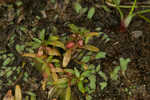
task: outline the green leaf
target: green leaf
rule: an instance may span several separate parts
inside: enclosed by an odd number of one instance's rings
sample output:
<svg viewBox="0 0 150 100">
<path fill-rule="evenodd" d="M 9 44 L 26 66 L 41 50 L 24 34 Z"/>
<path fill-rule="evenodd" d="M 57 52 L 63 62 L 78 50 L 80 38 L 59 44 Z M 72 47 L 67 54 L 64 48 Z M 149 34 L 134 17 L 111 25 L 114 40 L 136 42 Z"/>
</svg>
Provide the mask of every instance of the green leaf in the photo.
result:
<svg viewBox="0 0 150 100">
<path fill-rule="evenodd" d="M 75 2 L 74 4 L 74 8 L 76 12 L 76 13 L 80 13 L 80 12 L 82 8 L 83 7 L 79 4 L 81 3 Z"/>
<path fill-rule="evenodd" d="M 86 78 L 84 77 L 89 77 L 91 75 L 91 71 L 84 71 L 81 75 L 81 77 Z"/>
<path fill-rule="evenodd" d="M 88 78 L 90 81 L 90 88 L 94 90 L 96 89 L 96 76 L 94 75 L 89 76 Z"/>
<path fill-rule="evenodd" d="M 13 71 L 9 70 L 6 74 L 7 79 L 9 77 L 13 74 Z"/>
<path fill-rule="evenodd" d="M 112 71 L 114 72 L 111 72 L 110 76 L 112 80 L 117 80 L 118 78 L 118 73 L 120 69 L 120 66 L 116 66 L 114 70 Z"/>
<path fill-rule="evenodd" d="M 60 38 L 57 36 L 56 36 L 50 35 L 49 37 L 49 41 L 56 41 Z"/>
<path fill-rule="evenodd" d="M 80 11 L 81 14 L 84 14 L 86 11 L 87 13 L 88 7 L 84 7 L 86 8 L 82 8 Z"/>
<path fill-rule="evenodd" d="M 26 95 L 25 100 L 29 100 L 29 96 L 27 96 Z"/>
<path fill-rule="evenodd" d="M 40 44 L 42 43 L 41 40 L 40 40 L 37 38 L 33 38 L 34 41 Z"/>
<path fill-rule="evenodd" d="M 85 33 L 84 36 L 87 37 L 92 37 L 101 35 L 97 32 L 87 32 L 89 33 Z"/>
<path fill-rule="evenodd" d="M 96 72 L 99 72 L 100 70 L 100 66 L 101 68 L 100 63 L 96 68 Z"/>
<path fill-rule="evenodd" d="M 86 100 L 92 100 L 92 97 L 90 95 L 86 95 Z"/>
<path fill-rule="evenodd" d="M 100 52 L 96 54 L 95 58 L 98 59 L 105 58 L 106 57 L 106 53 L 104 52 Z"/>
<path fill-rule="evenodd" d="M 116 5 L 120 5 L 120 0 L 113 0 L 113 1 Z"/>
<path fill-rule="evenodd" d="M 24 4 L 23 3 L 22 1 L 16 1 L 16 3 L 15 3 L 18 7 Z"/>
<path fill-rule="evenodd" d="M 87 18 L 90 19 L 92 18 L 95 13 L 95 8 L 93 7 L 91 7 L 88 12 L 88 14 Z"/>
<path fill-rule="evenodd" d="M 31 96 L 36 96 L 36 94 L 30 91 L 29 91 L 25 92 L 25 93 Z"/>
<path fill-rule="evenodd" d="M 109 80 L 108 79 L 104 72 L 100 71 L 98 74 L 103 78 L 104 78 L 105 81 Z"/>
<path fill-rule="evenodd" d="M 80 81 L 78 83 L 78 89 L 82 92 L 80 93 L 85 93 L 85 89 L 83 85 L 83 83 L 84 82 Z"/>
<path fill-rule="evenodd" d="M 21 45 L 17 44 L 16 47 L 16 49 L 18 53 L 22 53 L 23 51 L 25 46 L 23 45 Z"/>
<path fill-rule="evenodd" d="M 98 52 L 99 50 L 100 49 L 92 45 L 86 45 L 84 46 L 83 47 L 83 48 L 89 50 L 89 51 Z"/>
<path fill-rule="evenodd" d="M 66 84 L 68 81 L 68 79 L 66 78 L 60 78 L 62 79 L 58 79 L 58 80 L 53 82 L 54 85 Z"/>
<path fill-rule="evenodd" d="M 129 58 L 125 59 L 124 58 L 120 58 L 120 66 L 123 73 L 124 75 L 126 70 L 127 70 L 127 66 L 128 64 L 131 60 Z"/>
<path fill-rule="evenodd" d="M 71 96 L 71 87 L 69 85 L 66 90 L 66 95 L 65 100 L 70 100 Z"/>
<path fill-rule="evenodd" d="M 90 67 L 87 69 L 94 70 L 95 70 L 95 65 L 93 64 L 91 64 L 87 67 Z"/>
<path fill-rule="evenodd" d="M 75 33 L 79 33 L 79 27 L 75 26 L 77 25 L 72 24 L 68 24 L 68 26 L 71 30 L 71 32 Z"/>
<path fill-rule="evenodd" d="M 82 62 L 86 63 L 89 62 L 90 58 L 90 56 L 84 56 L 81 61 Z"/>
<path fill-rule="evenodd" d="M 31 96 L 30 100 L 36 100 L 36 96 Z"/>
<path fill-rule="evenodd" d="M 45 38 L 45 29 L 42 29 L 39 34 L 40 34 L 40 37 L 39 38 L 43 41 Z"/>
<path fill-rule="evenodd" d="M 80 73 L 77 68 L 75 68 L 74 67 L 75 75 L 78 79 L 80 77 Z"/>
<path fill-rule="evenodd" d="M 11 63 L 12 59 L 11 61 L 11 58 L 8 57 L 3 63 L 3 66 L 5 66 Z"/>
<path fill-rule="evenodd" d="M 107 82 L 101 82 L 100 85 L 102 91 L 107 85 Z"/>
<path fill-rule="evenodd" d="M 65 49 L 64 43 L 63 43 L 60 41 L 47 41 L 46 43 L 47 45 L 51 45 L 55 47 L 59 47 L 63 49 Z"/>
<path fill-rule="evenodd" d="M 72 74 L 76 74 L 75 73 L 73 69 L 64 69 L 64 71 Z"/>
</svg>

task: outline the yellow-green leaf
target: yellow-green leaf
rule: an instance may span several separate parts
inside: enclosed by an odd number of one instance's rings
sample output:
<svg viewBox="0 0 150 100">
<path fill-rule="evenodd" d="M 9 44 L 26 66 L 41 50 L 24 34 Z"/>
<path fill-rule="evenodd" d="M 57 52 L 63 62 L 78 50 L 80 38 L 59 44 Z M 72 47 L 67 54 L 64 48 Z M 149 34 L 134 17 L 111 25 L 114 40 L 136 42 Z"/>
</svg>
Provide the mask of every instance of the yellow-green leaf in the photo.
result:
<svg viewBox="0 0 150 100">
<path fill-rule="evenodd" d="M 68 81 L 68 79 L 66 78 L 60 78 L 62 79 L 58 79 L 58 80 L 53 82 L 54 85 L 58 85 L 67 83 Z"/>
<path fill-rule="evenodd" d="M 59 37 L 57 36 L 49 36 L 49 40 L 51 41 L 55 41 L 59 39 Z"/>
<path fill-rule="evenodd" d="M 56 72 L 52 72 L 52 77 L 54 81 L 57 81 L 58 79 L 58 74 L 57 76 Z"/>
<path fill-rule="evenodd" d="M 96 47 L 91 45 L 86 45 L 82 48 L 89 50 L 89 51 L 98 52 L 99 50 L 100 49 Z"/>
<path fill-rule="evenodd" d="M 22 96 L 21 89 L 19 85 L 16 85 L 15 92 L 15 100 L 22 100 Z"/>
<path fill-rule="evenodd" d="M 31 96 L 30 100 L 36 100 L 36 96 Z"/>
<path fill-rule="evenodd" d="M 85 93 L 85 89 L 83 85 L 83 82 L 81 81 L 79 81 L 77 85 L 78 85 L 78 89 L 83 93 Z"/>
<path fill-rule="evenodd" d="M 46 43 L 55 47 L 59 47 L 63 49 L 65 49 L 65 47 L 63 43 L 59 41 L 50 41 Z"/>
<path fill-rule="evenodd" d="M 25 53 L 23 54 L 21 55 L 23 56 L 30 57 L 34 57 L 32 58 L 36 57 L 36 54 L 32 53 Z"/>
<path fill-rule="evenodd" d="M 70 61 L 71 57 L 72 50 L 70 48 L 69 51 L 68 49 L 64 55 L 63 60 L 63 67 L 66 67 Z"/>
<path fill-rule="evenodd" d="M 85 36 L 86 37 L 87 37 L 99 36 L 99 33 L 97 32 L 88 32 L 90 33 L 86 33 Z"/>
<path fill-rule="evenodd" d="M 70 100 L 71 96 L 71 87 L 69 85 L 66 90 L 66 95 L 65 100 Z"/>
<path fill-rule="evenodd" d="M 47 50 L 48 55 L 55 56 L 60 56 L 61 55 L 59 51 L 58 50 L 54 48 L 46 47 L 46 52 Z"/>
</svg>

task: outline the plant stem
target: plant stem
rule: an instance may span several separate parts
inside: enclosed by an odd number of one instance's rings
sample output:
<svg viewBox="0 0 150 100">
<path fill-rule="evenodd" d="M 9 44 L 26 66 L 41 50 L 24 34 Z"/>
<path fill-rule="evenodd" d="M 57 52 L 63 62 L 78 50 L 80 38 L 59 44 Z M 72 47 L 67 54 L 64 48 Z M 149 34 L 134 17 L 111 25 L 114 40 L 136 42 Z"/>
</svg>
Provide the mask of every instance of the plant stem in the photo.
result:
<svg viewBox="0 0 150 100">
<path fill-rule="evenodd" d="M 132 15 L 136 5 L 136 0 L 134 0 L 134 2 L 131 9 L 129 13 L 129 15 Z"/>
</svg>

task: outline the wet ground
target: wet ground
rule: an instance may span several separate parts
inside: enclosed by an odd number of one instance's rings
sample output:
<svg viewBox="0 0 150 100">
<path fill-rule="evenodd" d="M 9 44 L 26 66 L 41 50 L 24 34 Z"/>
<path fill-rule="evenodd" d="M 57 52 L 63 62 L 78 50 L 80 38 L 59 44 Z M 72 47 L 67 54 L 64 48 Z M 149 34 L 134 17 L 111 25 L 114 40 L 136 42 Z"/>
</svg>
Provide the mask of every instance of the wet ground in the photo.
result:
<svg viewBox="0 0 150 100">
<path fill-rule="evenodd" d="M 96 7 L 96 12 L 91 20 L 87 19 L 86 14 L 77 14 L 74 10 L 72 4 L 75 0 L 70 1 L 70 3 L 66 4 L 58 0 L 56 4 L 53 4 L 46 0 L 38 0 L 38 2 L 33 0 L 23 0 L 22 5 L 18 6 L 15 2 L 2 3 L 0 6 L 0 50 L 3 51 L 0 56 L 4 55 L 0 60 L 0 72 L 6 68 L 3 68 L 2 64 L 9 55 L 13 54 L 12 58 L 14 59 L 11 63 L 6 66 L 7 68 L 12 67 L 17 66 L 17 68 L 13 70 L 13 74 L 10 76 L 0 76 L 0 99 L 4 96 L 8 89 L 13 89 L 16 84 L 21 84 L 23 94 L 27 95 L 25 91 L 30 91 L 34 92 L 37 96 L 38 100 L 47 100 L 47 91 L 42 91 L 39 83 L 41 82 L 42 78 L 38 72 L 34 70 L 29 60 L 21 56 L 16 50 L 16 44 L 23 45 L 26 41 L 30 41 L 32 37 L 37 36 L 36 32 L 41 29 L 45 28 L 48 34 L 54 33 L 61 36 L 66 35 L 69 31 L 66 25 L 68 23 L 72 23 L 79 26 L 85 27 L 92 31 L 96 31 L 97 28 L 101 28 L 101 32 L 107 34 L 110 39 L 106 44 L 102 38 L 103 37 L 92 39 L 92 43 L 103 51 L 107 52 L 107 57 L 100 61 L 96 61 L 92 63 L 99 63 L 103 66 L 102 69 L 109 77 L 109 74 L 115 66 L 119 65 L 119 58 L 122 57 L 131 59 L 126 72 L 126 78 L 120 76 L 117 82 L 110 79 L 108 82 L 108 86 L 102 91 L 98 88 L 95 93 L 92 94 L 93 98 L 92 100 L 150 100 L 150 24 L 138 16 L 134 17 L 131 23 L 125 32 L 120 32 L 120 18 L 119 14 L 115 8 L 108 6 L 111 11 L 109 12 L 105 11 L 104 9 L 97 6 L 98 5 L 104 5 L 104 3 L 97 0 L 87 1 L 89 0 L 84 0 L 80 3 L 85 7 L 89 7 L 93 6 Z M 29 73 L 27 79 L 23 78 L 25 72 Z M 124 9 L 123 12 L 128 15 L 129 9 Z M 150 18 L 150 14 L 148 13 L 143 15 L 148 18 Z M 101 80 L 102 79 L 97 79 L 97 85 Z M 24 68 L 22 62 L 26 62 Z M 123 3 L 128 3 L 129 1 L 127 0 Z M 82 95 L 78 91 L 76 94 Z M 20 71 L 16 70 L 20 67 Z M 141 10 L 140 8 L 135 11 Z M 34 31 L 35 27 L 37 29 Z"/>
</svg>

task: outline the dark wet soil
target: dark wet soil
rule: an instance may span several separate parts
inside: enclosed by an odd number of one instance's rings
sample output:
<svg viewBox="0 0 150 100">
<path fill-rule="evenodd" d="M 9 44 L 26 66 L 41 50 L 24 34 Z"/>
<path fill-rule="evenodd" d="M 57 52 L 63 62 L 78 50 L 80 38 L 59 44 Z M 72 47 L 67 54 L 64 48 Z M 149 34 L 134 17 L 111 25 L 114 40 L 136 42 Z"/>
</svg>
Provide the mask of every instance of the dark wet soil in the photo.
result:
<svg viewBox="0 0 150 100">
<path fill-rule="evenodd" d="M 107 56 L 104 60 L 98 61 L 93 62 L 95 63 L 101 63 L 103 67 L 102 68 L 103 72 L 105 72 L 109 77 L 109 74 L 115 66 L 119 65 L 119 58 L 122 57 L 131 59 L 126 74 L 126 78 L 120 76 L 117 82 L 109 80 L 108 85 L 102 92 L 99 88 L 94 94 L 92 94 L 93 98 L 92 100 L 150 100 L 150 23 L 149 23 L 142 19 L 138 16 L 135 17 L 125 33 L 119 32 L 120 19 L 119 21 L 120 16 L 115 8 L 110 7 L 111 12 L 107 12 L 102 8 L 96 8 L 96 12 L 91 20 L 87 19 L 85 14 L 79 16 L 74 10 L 72 6 L 73 0 L 67 5 L 62 2 L 57 0 L 57 5 L 52 4 L 46 0 L 40 0 L 36 1 L 32 0 L 23 0 L 23 5 L 17 7 L 15 2 L 8 3 L 0 5 L 0 50 L 7 50 L 6 54 L 11 53 L 15 54 L 15 59 L 11 66 L 22 66 L 22 62 L 25 61 L 29 62 L 29 60 L 24 58 L 16 51 L 15 46 L 17 44 L 23 44 L 27 41 L 30 41 L 32 36 L 36 36 L 36 34 L 32 34 L 31 29 L 35 27 L 39 30 L 45 28 L 48 34 L 53 33 L 61 36 L 66 35 L 69 31 L 66 25 L 68 23 L 72 23 L 76 25 L 85 27 L 90 30 L 95 31 L 99 26 L 102 32 L 106 33 L 110 39 L 110 41 L 106 43 L 101 38 L 96 38 L 93 40 L 93 44 L 98 47 L 103 51 L 107 52 Z M 47 95 L 47 91 L 42 91 L 41 89 L 40 82 L 42 78 L 38 72 L 33 69 L 30 64 L 26 64 L 22 71 L 23 72 L 29 72 L 29 80 L 25 81 L 21 78 L 13 82 L 13 85 L 8 86 L 4 84 L 9 80 L 12 78 L 0 77 L 0 80 L 5 81 L 2 85 L 4 87 L 0 89 L 0 100 L 4 96 L 8 89 L 13 89 L 16 84 L 21 84 L 22 90 L 26 91 L 31 90 L 37 94 L 38 100 L 46 100 Z M 102 5 L 104 3 L 97 0 L 90 1 L 84 0 L 80 3 L 85 7 L 89 7 L 97 5 Z M 9 46 L 10 39 L 15 33 L 17 37 L 13 40 L 15 41 L 13 45 Z M 18 29 L 19 26 L 23 26 L 27 28 L 27 32 L 23 32 Z M 139 31 L 143 33 L 137 38 L 134 33 L 135 31 Z M 125 88 L 128 88 L 132 95 L 129 95 L 125 90 Z M 127 9 L 123 9 L 124 13 L 128 13 L 130 11 Z M 20 73 L 18 74 L 14 73 L 13 75 L 19 77 Z M 146 17 L 150 18 L 150 14 L 145 14 Z M 76 95 L 82 95 L 77 92 Z M 43 17 L 45 13 L 47 17 Z M 36 18 L 40 15 L 40 19 Z M 1 65 L 3 61 L 0 61 L 0 65 Z M 98 79 L 98 83 L 102 79 Z M 8 6 L 14 6 L 11 8 Z M 58 30 L 54 30 L 55 27 Z M 129 2 L 128 0 L 124 2 Z M 19 15 L 16 13 L 19 12 Z M 137 88 L 130 88 L 135 87 Z"/>
</svg>

